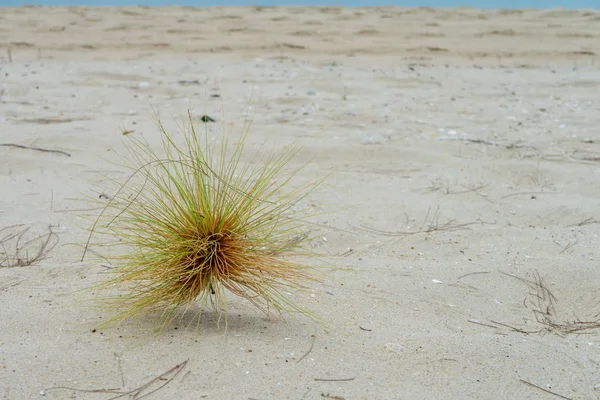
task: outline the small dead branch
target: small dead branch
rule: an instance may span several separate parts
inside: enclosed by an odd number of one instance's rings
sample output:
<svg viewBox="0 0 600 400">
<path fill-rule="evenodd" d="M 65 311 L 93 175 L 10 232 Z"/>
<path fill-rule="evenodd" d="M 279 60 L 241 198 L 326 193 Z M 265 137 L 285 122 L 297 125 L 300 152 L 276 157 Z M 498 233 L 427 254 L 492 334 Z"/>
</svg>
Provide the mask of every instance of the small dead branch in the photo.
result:
<svg viewBox="0 0 600 400">
<path fill-rule="evenodd" d="M 116 361 L 117 359 L 117 364 L 120 375 L 121 381 L 121 386 L 124 387 L 125 387 L 125 381 L 122 366 L 121 361 L 121 357 L 118 353 L 114 352 L 113 351 L 113 356 L 114 354 Z"/>
<path fill-rule="evenodd" d="M 430 180 L 431 185 L 429 187 L 425 188 L 427 193 L 428 192 L 434 192 L 441 191 L 446 194 L 450 194 L 451 192 L 450 188 L 450 184 L 448 180 L 443 181 L 443 180 L 439 178 L 434 180 Z"/>
<path fill-rule="evenodd" d="M 435 212 L 431 215 L 431 209 L 429 209 L 423 222 L 423 223 L 419 229 L 414 231 L 397 231 L 393 232 L 380 230 L 361 225 L 362 228 L 371 232 L 387 236 L 398 236 L 445 231 L 450 232 L 469 229 L 470 226 L 474 225 L 495 224 L 497 222 L 485 222 L 479 218 L 475 221 L 464 223 L 457 223 L 454 218 L 450 219 L 443 223 L 440 223 L 440 210 L 438 206 Z"/>
<path fill-rule="evenodd" d="M 66 155 L 66 156 L 71 157 L 71 154 L 68 153 L 64 151 L 59 150 L 45 149 L 44 148 L 27 146 L 17 144 L 9 143 L 2 143 L 4 144 L 0 144 L 0 146 L 11 147 L 23 149 L 27 149 L 42 152 L 54 153 Z"/>
<path fill-rule="evenodd" d="M 435 180 L 430 180 L 431 184 L 430 186 L 426 188 L 428 192 L 433 192 L 440 191 L 445 194 L 448 195 L 466 194 L 467 193 L 475 192 L 486 199 L 488 197 L 478 192 L 483 189 L 489 186 L 489 184 L 479 184 L 457 185 L 464 188 L 464 190 L 453 190 L 450 188 L 450 184 L 448 180 L 437 179 Z"/>
<path fill-rule="evenodd" d="M 492 320 L 490 320 L 490 322 L 501 326 L 506 327 L 516 332 L 525 334 L 529 334 L 538 333 L 542 332 L 542 330 L 527 331 L 510 325 Z"/>
<path fill-rule="evenodd" d="M 559 253 L 560 254 L 564 253 L 566 251 L 574 246 L 578 243 L 577 237 L 575 237 L 574 240 L 570 240 L 569 243 L 566 244 Z M 560 244 L 556 241 L 554 242 L 560 246 Z"/>
<path fill-rule="evenodd" d="M 560 398 L 568 400 L 572 400 L 573 399 L 556 393 L 529 382 L 522 379 L 519 379 L 519 381 L 529 386 L 536 388 L 545 392 L 551 394 Z"/>
<path fill-rule="evenodd" d="M 560 192 L 553 192 L 535 191 L 530 191 L 526 192 L 518 192 L 505 195 L 500 198 L 503 199 L 515 196 L 524 195 L 531 195 L 531 196 L 543 194 L 545 195 L 552 194 L 563 194 Z"/>
<path fill-rule="evenodd" d="M 25 235 L 30 229 L 30 227 L 23 228 L 23 225 L 14 225 L 0 229 L 0 267 L 4 267 L 9 268 L 30 266 L 46 258 L 47 254 L 57 245 L 59 240 L 57 235 L 52 231 L 52 227 L 48 225 L 48 233 L 32 238 L 24 242 Z M 35 249 L 30 253 L 30 249 Z"/>
<path fill-rule="evenodd" d="M 469 319 L 468 322 L 479 325 L 489 327 L 496 329 L 500 329 L 497 326 L 491 325 L 484 323 L 480 322 L 477 320 L 473 319 Z"/>
<path fill-rule="evenodd" d="M 353 377 L 351 378 L 334 378 L 330 379 L 326 378 L 314 378 L 315 381 L 328 382 L 339 382 L 352 381 L 356 378 Z"/>
<path fill-rule="evenodd" d="M 587 218 L 576 224 L 569 225 L 566 227 L 572 227 L 579 226 L 579 227 L 592 224 L 596 224 L 600 223 L 600 221 L 599 221 L 592 217 L 588 218 Z"/>
<path fill-rule="evenodd" d="M 130 391 L 124 391 L 121 389 L 97 389 L 87 390 L 61 386 L 45 389 L 45 392 L 56 390 L 69 390 L 84 393 L 94 393 L 119 394 L 107 400 L 114 400 L 122 398 L 126 396 L 133 400 L 138 400 L 147 397 L 161 389 L 172 381 L 185 367 L 189 361 L 189 359 L 177 365 L 169 370 L 139 387 Z"/>
<path fill-rule="evenodd" d="M 461 141 L 476 144 L 482 144 L 490 146 L 498 147 L 502 147 L 506 149 L 511 149 L 528 148 L 538 150 L 536 147 L 529 145 L 518 143 L 512 143 L 504 144 L 485 140 L 481 139 L 473 139 L 465 137 L 458 137 L 454 138 L 449 138 L 445 140 L 457 141 Z"/>
<path fill-rule="evenodd" d="M 45 118 L 27 118 L 16 121 L 18 123 L 31 123 L 47 125 L 50 124 L 55 124 L 68 123 L 76 121 L 81 121 L 88 120 L 91 118 L 82 118 Z"/>
<path fill-rule="evenodd" d="M 346 398 L 341 396 L 333 395 L 332 395 L 328 393 L 321 393 L 321 397 L 334 400 L 346 400 Z"/>
<path fill-rule="evenodd" d="M 557 300 L 553 293 L 549 289 L 537 271 L 535 270 L 534 279 L 530 280 L 499 271 L 503 274 L 516 279 L 526 284 L 532 290 L 524 301 L 526 308 L 528 303 L 532 306 L 532 310 L 538 323 L 545 327 L 537 331 L 526 331 L 501 323 L 494 321 L 489 322 L 508 327 L 520 333 L 529 333 L 548 332 L 555 333 L 560 335 L 589 333 L 594 330 L 600 329 L 600 319 L 596 319 L 588 321 L 584 321 L 577 319 L 571 321 L 567 320 L 559 320 L 555 307 Z"/>
<path fill-rule="evenodd" d="M 473 272 L 465 274 L 457 278 L 457 280 L 459 280 L 468 276 L 484 274 L 488 274 L 491 272 L 484 271 L 480 271 L 478 272 Z"/>
<path fill-rule="evenodd" d="M 313 333 L 312 338 L 311 344 L 309 348 L 296 362 L 297 364 L 301 362 L 313 349 L 316 339 L 316 335 L 314 334 Z"/>
<path fill-rule="evenodd" d="M 355 251 L 351 248 L 348 248 L 345 252 L 337 254 L 336 256 L 341 257 L 346 257 L 352 254 Z"/>
</svg>

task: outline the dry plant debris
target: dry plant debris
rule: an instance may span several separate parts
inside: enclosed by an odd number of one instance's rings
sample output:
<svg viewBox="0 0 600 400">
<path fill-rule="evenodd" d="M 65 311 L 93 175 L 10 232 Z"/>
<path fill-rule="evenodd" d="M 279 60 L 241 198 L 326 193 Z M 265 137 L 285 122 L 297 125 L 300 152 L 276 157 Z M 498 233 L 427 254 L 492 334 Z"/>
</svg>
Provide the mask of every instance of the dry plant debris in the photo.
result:
<svg viewBox="0 0 600 400">
<path fill-rule="evenodd" d="M 439 207 L 431 214 L 431 209 L 429 209 L 420 228 L 412 231 L 385 231 L 369 227 L 362 225 L 361 227 L 366 230 L 375 233 L 386 236 L 400 236 L 444 231 L 449 232 L 457 231 L 467 229 L 472 225 L 496 224 L 494 223 L 486 222 L 480 219 L 471 222 L 463 223 L 457 223 L 455 219 L 449 219 L 441 224 L 440 219 L 440 215 L 441 215 Z"/>
<path fill-rule="evenodd" d="M 21 224 L 5 227 L 0 230 L 0 267 L 4 267 L 9 268 L 30 266 L 46 258 L 48 254 L 58 243 L 58 237 L 52 230 L 51 226 L 48 227 L 48 232 L 44 234 L 35 236 L 28 235 L 30 228 Z"/>
<path fill-rule="evenodd" d="M 27 146 L 18 144 L 8 143 L 2 143 L 4 144 L 0 144 L 0 146 L 18 148 L 23 149 L 27 149 L 41 152 L 52 153 L 60 154 L 65 155 L 71 158 L 71 154 L 61 150 L 56 150 L 48 149 L 32 146 Z"/>
<path fill-rule="evenodd" d="M 132 400 L 138 400 L 147 397 L 161 389 L 173 381 L 185 368 L 189 361 L 188 359 L 165 372 L 157 377 L 152 379 L 146 383 L 132 390 L 126 391 L 122 389 L 80 389 L 62 386 L 58 387 L 47 388 L 43 393 L 51 391 L 62 390 L 69 390 L 78 393 L 117 394 L 117 396 L 110 397 L 108 400 L 114 400 L 121 399 L 126 397 Z"/>
<path fill-rule="evenodd" d="M 555 306 L 557 299 L 548 287 L 538 271 L 535 271 L 533 279 L 526 279 L 502 272 L 501 273 L 516 279 L 524 283 L 532 290 L 524 301 L 525 306 L 531 305 L 537 322 L 545 327 L 534 331 L 528 331 L 495 321 L 489 321 L 495 324 L 507 327 L 517 332 L 529 334 L 530 333 L 550 332 L 561 335 L 586 333 L 600 328 L 600 318 L 585 321 L 577 319 L 571 320 L 559 320 Z"/>
</svg>

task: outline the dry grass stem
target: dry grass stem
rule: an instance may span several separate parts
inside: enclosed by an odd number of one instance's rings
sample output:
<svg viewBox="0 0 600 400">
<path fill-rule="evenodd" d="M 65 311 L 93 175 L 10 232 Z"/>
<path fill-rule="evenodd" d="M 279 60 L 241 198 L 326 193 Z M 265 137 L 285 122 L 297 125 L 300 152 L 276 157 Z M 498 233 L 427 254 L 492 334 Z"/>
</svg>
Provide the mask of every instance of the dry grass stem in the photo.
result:
<svg viewBox="0 0 600 400">
<path fill-rule="evenodd" d="M 0 146 L 17 148 L 22 149 L 27 149 L 41 152 L 52 153 L 60 154 L 65 155 L 69 157 L 72 155 L 68 153 L 60 150 L 55 150 L 42 148 L 38 147 L 28 146 L 10 143 L 2 143 Z"/>
<path fill-rule="evenodd" d="M 502 272 L 501 273 L 525 283 L 531 290 L 528 297 L 524 301 L 525 306 L 530 305 L 538 323 L 545 327 L 536 331 L 527 331 L 494 321 L 490 321 L 496 324 L 508 327 L 520 333 L 529 333 L 550 332 L 555 333 L 560 335 L 590 333 L 595 330 L 600 328 L 600 320 L 598 318 L 586 321 L 577 318 L 573 320 L 560 320 L 555 306 L 557 302 L 557 298 L 553 294 L 537 271 L 535 271 L 533 279 L 526 279 Z"/>
<path fill-rule="evenodd" d="M 431 209 L 429 209 L 420 228 L 413 231 L 385 231 L 361 225 L 362 228 L 373 233 L 375 233 L 386 236 L 400 236 L 444 231 L 449 232 L 470 229 L 468 228 L 473 225 L 496 224 L 480 220 L 464 223 L 457 223 L 455 219 L 450 219 L 440 224 L 440 215 L 441 215 L 439 207 L 431 214 Z"/>
<path fill-rule="evenodd" d="M 596 224 L 600 223 L 600 221 L 599 221 L 592 217 L 589 217 L 576 224 L 569 225 L 566 227 L 572 227 L 579 226 L 579 227 L 592 224 Z"/>
<path fill-rule="evenodd" d="M 519 379 L 519 381 L 527 385 L 535 388 L 563 399 L 569 400 L 573 400 L 572 398 L 564 396 L 544 388 L 527 381 L 523 380 L 524 379 Z"/>
<path fill-rule="evenodd" d="M 132 390 L 126 391 L 122 389 L 80 389 L 62 386 L 60 387 L 54 387 L 46 389 L 44 392 L 60 390 L 69 390 L 74 392 L 83 393 L 114 394 L 118 395 L 111 397 L 107 400 L 116 400 L 126 397 L 132 400 L 138 400 L 147 397 L 161 389 L 168 384 L 181 373 L 190 360 L 187 360 L 182 363 L 175 366 L 157 377 L 152 379 L 146 383 Z"/>
<path fill-rule="evenodd" d="M 51 226 L 48 227 L 48 232 L 44 234 L 32 237 L 27 235 L 31 228 L 23 225 L 14 225 L 0 229 L 0 267 L 4 267 L 9 268 L 30 266 L 46 258 L 48 254 L 58 243 L 58 237 L 52 230 Z"/>
</svg>

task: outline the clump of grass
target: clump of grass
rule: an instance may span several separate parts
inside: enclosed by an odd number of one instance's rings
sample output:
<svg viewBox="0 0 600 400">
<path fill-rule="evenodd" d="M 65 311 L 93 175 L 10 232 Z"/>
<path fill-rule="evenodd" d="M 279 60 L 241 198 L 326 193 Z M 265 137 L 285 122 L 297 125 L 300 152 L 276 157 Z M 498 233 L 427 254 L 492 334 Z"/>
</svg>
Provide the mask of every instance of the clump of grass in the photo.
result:
<svg viewBox="0 0 600 400">
<path fill-rule="evenodd" d="M 164 156 L 157 154 L 146 141 L 128 135 L 131 174 L 125 182 L 116 182 L 118 188 L 94 224 L 91 234 L 102 233 L 118 240 L 103 244 L 117 247 L 108 258 L 115 267 L 110 269 L 111 278 L 100 284 L 101 288 L 117 288 L 117 293 L 105 299 L 119 311 L 110 322 L 119 321 L 155 310 L 162 310 L 166 322 L 173 318 L 176 310 L 194 305 L 210 305 L 219 313 L 226 310 L 226 291 L 247 300 L 263 312 L 308 312 L 291 300 L 290 292 L 305 289 L 308 282 L 320 280 L 308 259 L 312 253 L 303 245 L 308 240 L 299 203 L 319 182 L 308 182 L 294 189 L 287 189 L 302 168 L 289 169 L 289 164 L 299 149 L 292 145 L 277 153 L 268 153 L 261 149 L 245 162 L 242 152 L 251 123 L 245 123 L 239 142 L 230 149 L 224 128 L 219 139 L 210 141 L 206 123 L 197 126 L 189 112 L 181 130 L 182 144 L 157 120 Z"/>
</svg>

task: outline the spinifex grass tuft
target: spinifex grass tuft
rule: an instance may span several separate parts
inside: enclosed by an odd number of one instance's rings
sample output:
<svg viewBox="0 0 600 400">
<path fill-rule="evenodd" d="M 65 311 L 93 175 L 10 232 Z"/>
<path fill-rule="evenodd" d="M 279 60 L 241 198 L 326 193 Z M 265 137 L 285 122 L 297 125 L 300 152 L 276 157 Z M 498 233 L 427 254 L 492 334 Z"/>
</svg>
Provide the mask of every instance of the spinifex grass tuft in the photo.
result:
<svg viewBox="0 0 600 400">
<path fill-rule="evenodd" d="M 110 259 L 114 266 L 112 279 L 100 285 L 106 288 L 116 287 L 120 292 L 109 300 L 120 311 L 111 321 L 118 321 L 156 309 L 163 310 L 168 321 L 177 309 L 195 304 L 210 304 L 219 312 L 225 310 L 225 292 L 230 292 L 247 300 L 264 312 L 304 311 L 291 301 L 290 291 L 305 288 L 306 282 L 317 280 L 311 268 L 301 261 L 311 253 L 301 247 L 308 237 L 303 231 L 302 216 L 297 209 L 298 203 L 316 186 L 314 181 L 292 190 L 285 190 L 300 169 L 289 170 L 288 165 L 298 149 L 290 146 L 278 154 L 262 155 L 262 151 L 245 163 L 241 156 L 250 123 L 245 125 L 239 143 L 230 150 L 225 136 L 210 142 L 205 124 L 200 135 L 189 113 L 182 130 L 183 143 L 176 145 L 176 138 L 158 121 L 165 156 L 160 156 L 145 142 L 131 136 L 132 174 L 118 189 L 92 228 L 92 232 L 104 233 L 119 240 L 110 244 L 120 248 Z"/>
</svg>

